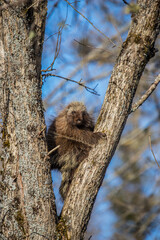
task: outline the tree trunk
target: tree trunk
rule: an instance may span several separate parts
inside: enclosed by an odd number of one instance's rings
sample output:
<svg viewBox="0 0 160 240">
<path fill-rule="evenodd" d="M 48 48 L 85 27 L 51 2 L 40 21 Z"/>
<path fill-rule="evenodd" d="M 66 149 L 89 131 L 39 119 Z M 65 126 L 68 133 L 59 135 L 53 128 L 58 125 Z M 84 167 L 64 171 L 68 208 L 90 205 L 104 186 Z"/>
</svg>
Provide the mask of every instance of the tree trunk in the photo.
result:
<svg viewBox="0 0 160 240">
<path fill-rule="evenodd" d="M 2 183 L 0 187 L 0 191 L 2 195 L 0 210 L 1 214 L 0 235 L 1 239 L 53 239 L 54 237 L 56 214 L 49 163 L 46 159 L 47 151 L 45 137 L 45 131 L 39 133 L 45 126 L 41 96 L 41 91 L 42 81 L 40 76 L 41 66 L 41 57 L 44 34 L 45 21 L 47 9 L 47 1 L 43 0 L 39 1 L 15 1 L 2 1 L 0 7 L 1 13 L 0 17 L 1 35 L 0 43 L 1 49 L 1 70 L 0 91 L 1 115 L 3 122 L 2 136 L 3 142 L 3 152 L 1 158 L 3 164 Z"/>
<path fill-rule="evenodd" d="M 104 177 L 106 170 L 118 144 L 124 126 L 129 115 L 135 93 L 141 76 L 146 65 L 150 58 L 154 56 L 155 51 L 154 46 L 155 41 L 160 29 L 160 0 L 138 0 L 139 9 L 138 12 L 134 13 L 130 29 L 126 41 L 123 43 L 121 51 L 111 77 L 104 101 L 96 126 L 96 131 L 100 131 L 105 132 L 107 136 L 107 140 L 100 141 L 98 145 L 90 151 L 88 158 L 80 164 L 75 175 L 65 201 L 61 216 L 61 220 L 66 223 L 66 229 L 68 236 L 73 240 L 82 239 L 88 223 L 95 199 Z"/>
</svg>

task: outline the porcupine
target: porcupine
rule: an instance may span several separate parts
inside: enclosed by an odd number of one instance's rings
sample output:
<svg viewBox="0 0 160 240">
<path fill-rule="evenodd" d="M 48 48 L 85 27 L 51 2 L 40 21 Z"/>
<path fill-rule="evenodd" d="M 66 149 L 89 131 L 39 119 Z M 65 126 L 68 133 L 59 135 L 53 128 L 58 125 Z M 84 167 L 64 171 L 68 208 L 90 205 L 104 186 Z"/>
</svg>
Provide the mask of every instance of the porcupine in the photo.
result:
<svg viewBox="0 0 160 240">
<path fill-rule="evenodd" d="M 94 128 L 94 124 L 93 119 L 88 113 L 84 104 L 80 102 L 72 102 L 66 107 L 60 113 L 53 121 L 50 126 L 47 135 L 48 152 L 54 148 L 59 145 L 61 146 L 50 156 L 51 169 L 57 169 L 61 172 L 62 176 L 62 180 L 60 188 L 60 193 L 63 199 L 64 200 L 69 189 L 75 171 L 83 159 L 86 158 L 92 146 L 97 143 L 100 138 L 105 136 L 105 134 L 98 132 L 93 132 Z"/>
</svg>

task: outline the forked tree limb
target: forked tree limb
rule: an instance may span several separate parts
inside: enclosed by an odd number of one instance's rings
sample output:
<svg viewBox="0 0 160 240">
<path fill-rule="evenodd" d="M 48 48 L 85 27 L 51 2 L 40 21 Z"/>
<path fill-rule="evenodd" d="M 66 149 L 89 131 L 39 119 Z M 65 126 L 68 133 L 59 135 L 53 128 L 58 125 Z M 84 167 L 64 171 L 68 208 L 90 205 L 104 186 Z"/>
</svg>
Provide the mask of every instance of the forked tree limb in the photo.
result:
<svg viewBox="0 0 160 240">
<path fill-rule="evenodd" d="M 96 131 L 101 131 L 107 134 L 107 141 L 100 141 L 98 145 L 90 151 L 88 158 L 82 162 L 76 172 L 62 209 L 61 218 L 66 221 L 67 225 L 68 236 L 70 236 L 72 240 L 83 239 L 84 233 L 86 229 L 97 193 L 101 185 L 107 168 L 112 158 L 131 109 L 133 99 L 142 74 L 147 63 L 154 55 L 155 51 L 154 47 L 155 41 L 160 29 L 159 22 L 160 14 L 160 0 L 138 0 L 139 7 L 139 11 L 135 14 L 126 40 L 123 45 L 112 74 L 106 94 L 96 126 Z"/>
</svg>

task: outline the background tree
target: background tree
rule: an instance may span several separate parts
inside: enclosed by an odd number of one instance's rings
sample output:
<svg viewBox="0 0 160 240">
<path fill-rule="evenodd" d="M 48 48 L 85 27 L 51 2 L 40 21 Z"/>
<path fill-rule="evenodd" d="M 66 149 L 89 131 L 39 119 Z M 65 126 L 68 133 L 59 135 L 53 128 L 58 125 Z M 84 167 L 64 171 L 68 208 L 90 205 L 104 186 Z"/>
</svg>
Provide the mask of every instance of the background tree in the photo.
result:
<svg viewBox="0 0 160 240">
<path fill-rule="evenodd" d="M 79 13 L 83 14 L 83 6 L 90 10 L 88 14 L 92 13 L 91 9 L 95 8 L 94 16 L 98 16 L 98 9 L 104 18 L 107 16 L 107 24 L 102 26 L 108 26 L 108 20 L 118 29 L 120 25 L 122 30 L 110 31 L 111 40 L 103 36 L 103 32 L 94 32 L 89 25 L 84 24 L 85 33 L 88 32 L 88 36 L 84 38 L 83 30 L 78 33 L 83 37 L 73 40 L 74 27 L 69 33 L 74 51 L 78 56 L 70 58 L 65 53 L 65 46 L 73 53 L 70 40 L 63 43 L 64 31 L 68 32 L 67 23 L 70 13 L 67 6 L 67 15 L 62 12 L 64 1 L 55 1 L 53 6 L 48 5 L 51 10 L 48 14 L 48 19 L 55 22 L 56 16 L 59 20 L 57 35 L 53 31 L 53 24 L 49 26 L 51 32 L 46 31 L 44 50 L 44 59 L 46 54 L 45 50 L 54 51 L 55 45 L 55 53 L 51 64 L 45 61 L 42 74 L 45 78 L 51 75 L 57 75 L 66 79 L 62 83 L 57 82 L 49 96 L 45 98 L 44 103 L 48 113 L 52 111 L 47 107 L 60 103 L 67 103 L 70 95 L 78 90 L 75 83 L 71 84 L 65 81 L 76 80 L 90 91 L 96 94 L 100 92 L 104 96 L 102 88 L 95 89 L 95 80 L 104 79 L 110 75 L 111 67 L 114 63 L 117 55 L 119 55 L 109 84 L 104 102 L 96 126 L 96 130 L 107 132 L 107 142 L 103 142 L 90 152 L 89 158 L 82 163 L 76 174 L 63 208 L 56 238 L 63 236 L 63 238 L 82 239 L 88 222 L 95 198 L 104 176 L 106 168 L 112 157 L 131 108 L 132 101 L 142 73 L 147 62 L 155 54 L 154 43 L 159 31 L 159 9 L 160 1 L 138 1 L 138 5 L 128 5 L 127 10 L 132 12 L 132 23 L 126 41 L 122 44 L 122 39 L 125 40 L 128 23 L 126 15 L 122 14 L 120 19 L 116 18 L 116 14 L 110 11 L 109 5 L 100 0 L 96 7 L 91 0 L 83 3 L 75 3 L 74 7 L 82 9 Z M 2 57 L 4 69 L 1 89 L 3 94 L 1 110 L 3 122 L 2 136 L 3 140 L 3 171 L 1 188 L 3 192 L 1 233 L 3 237 L 13 237 L 23 238 L 28 236 L 37 239 L 54 238 L 56 215 L 52 192 L 48 162 L 46 160 L 46 148 L 44 140 L 44 126 L 40 95 L 40 66 L 43 31 L 41 27 L 44 23 L 44 17 L 46 10 L 43 2 L 27 2 L 12 4 L 5 1 L 1 8 L 2 12 L 3 39 L 2 46 L 7 57 Z M 136 121 L 131 119 L 119 149 L 122 154 L 117 157 L 123 161 L 122 168 L 115 172 L 115 177 L 126 172 L 126 168 L 132 163 L 129 178 L 120 175 L 121 181 L 126 185 L 114 183 L 104 185 L 105 192 L 109 192 L 108 197 L 121 221 L 121 225 L 117 226 L 115 237 L 117 239 L 126 235 L 135 238 L 141 235 L 147 236 L 144 230 L 137 234 L 142 226 L 151 226 L 155 224 L 145 225 L 144 219 L 137 220 L 133 215 L 134 211 L 133 191 L 128 191 L 130 198 L 128 202 L 132 215 L 129 219 L 127 213 L 123 215 L 119 206 L 127 204 L 122 202 L 127 191 L 127 181 L 136 173 L 140 165 L 128 155 L 126 159 L 122 156 L 137 150 L 138 146 L 127 148 L 128 139 L 127 134 L 129 128 L 130 132 L 129 139 L 145 138 L 143 130 L 132 137 L 132 129 L 138 130 L 138 121 L 142 116 L 138 117 L 136 111 Z M 94 100 L 97 112 L 102 100 L 95 95 L 88 95 L 87 100 Z M 8 33 L 5 25 L 9 16 L 15 16 L 16 24 L 11 23 L 11 29 Z M 157 72 L 155 57 L 151 66 L 156 72 L 149 71 L 148 77 L 154 79 Z M 113 10 L 122 9 L 123 3 L 119 1 L 108 1 L 116 4 Z M 75 11 L 74 18 L 75 22 L 79 28 L 83 24 L 79 20 L 79 15 Z M 134 186 L 135 195 L 139 201 L 143 201 L 147 197 L 140 192 L 138 196 Z M 128 233 L 122 225 L 127 223 L 134 226 L 134 229 L 128 228 Z M 145 212 L 152 209 L 153 204 L 146 203 Z M 51 14 L 57 10 L 63 16 L 61 23 L 58 15 Z M 61 74 L 60 68 L 64 70 L 64 66 L 67 66 L 65 72 L 68 73 L 67 77 Z M 144 91 L 144 86 L 138 90 L 140 97 Z M 144 152 L 144 144 L 141 150 L 136 159 Z M 140 179 L 134 184 L 140 188 Z M 19 37 L 26 33 L 24 41 Z M 13 155 L 13 162 L 7 157 Z M 51 80 L 47 80 L 46 85 L 51 84 Z M 29 62 L 23 60 L 26 55 Z M 96 72 L 91 70 L 96 65 Z M 158 77 L 155 86 L 160 82 Z M 120 192 L 116 189 L 126 189 Z M 49 71 L 56 67 L 56 71 Z M 150 82 L 145 85 L 146 90 Z M 16 98 L 21 95 L 25 98 Z M 22 70 L 18 71 L 17 65 Z M 12 67 L 9 72 L 8 66 Z M 106 89 L 106 82 L 103 83 Z M 98 25 L 100 20 L 96 20 Z M 90 36 L 95 36 L 91 40 Z M 84 91 L 81 95 L 85 96 Z M 19 48 L 14 45 L 18 44 Z M 86 80 L 84 83 L 84 75 Z"/>
</svg>

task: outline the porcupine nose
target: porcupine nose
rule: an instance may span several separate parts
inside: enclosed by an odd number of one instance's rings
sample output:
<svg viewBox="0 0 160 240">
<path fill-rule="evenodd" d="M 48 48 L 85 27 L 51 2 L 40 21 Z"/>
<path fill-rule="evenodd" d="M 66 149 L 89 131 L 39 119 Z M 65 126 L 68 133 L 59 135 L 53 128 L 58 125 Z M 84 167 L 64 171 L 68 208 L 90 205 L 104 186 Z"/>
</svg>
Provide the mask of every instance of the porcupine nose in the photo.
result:
<svg viewBox="0 0 160 240">
<path fill-rule="evenodd" d="M 82 120 L 80 119 L 78 119 L 77 122 L 79 124 L 81 124 Z"/>
</svg>

